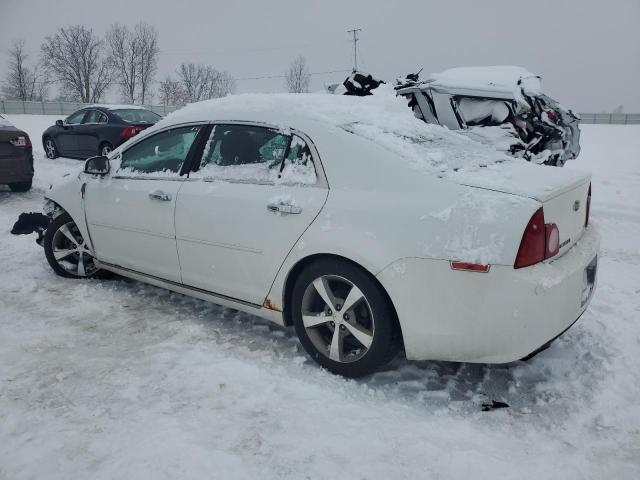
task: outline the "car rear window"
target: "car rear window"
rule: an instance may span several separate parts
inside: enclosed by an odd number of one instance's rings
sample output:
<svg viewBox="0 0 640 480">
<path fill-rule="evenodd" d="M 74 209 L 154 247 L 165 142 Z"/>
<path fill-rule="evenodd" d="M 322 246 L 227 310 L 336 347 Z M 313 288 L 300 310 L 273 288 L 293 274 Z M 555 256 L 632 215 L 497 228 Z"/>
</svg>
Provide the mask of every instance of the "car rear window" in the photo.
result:
<svg viewBox="0 0 640 480">
<path fill-rule="evenodd" d="M 143 109 L 120 109 L 111 111 L 117 116 L 126 122 L 131 123 L 155 123 L 160 120 L 161 116 L 151 111 Z"/>
</svg>

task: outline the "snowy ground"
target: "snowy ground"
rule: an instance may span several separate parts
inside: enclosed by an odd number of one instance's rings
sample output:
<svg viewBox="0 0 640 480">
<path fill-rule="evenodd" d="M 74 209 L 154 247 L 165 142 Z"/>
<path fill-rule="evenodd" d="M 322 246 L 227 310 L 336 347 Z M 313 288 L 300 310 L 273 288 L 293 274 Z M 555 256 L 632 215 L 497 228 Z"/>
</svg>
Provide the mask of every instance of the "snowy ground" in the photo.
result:
<svg viewBox="0 0 640 480">
<path fill-rule="evenodd" d="M 530 478 L 640 478 L 640 209 L 640 126 L 583 126 L 583 154 L 570 167 L 594 171 L 592 217 L 602 234 L 599 286 L 590 309 L 567 334 L 531 362 L 497 366 L 428 362 L 417 364 L 398 359 L 386 370 L 362 381 L 345 380 L 320 370 L 301 350 L 293 332 L 234 311 L 128 280 L 69 281 L 53 275 L 33 237 L 8 234 L 20 211 L 40 211 L 44 191 L 65 173 L 81 166 L 75 159 L 45 160 L 39 140 L 42 130 L 57 118 L 15 115 L 8 118 L 31 134 L 36 150 L 34 190 L 20 195 L 0 188 L 0 479 L 204 478 L 249 479 L 274 478 L 309 479 Z M 511 408 L 481 413 L 480 403 L 492 399 L 506 401 Z"/>
</svg>

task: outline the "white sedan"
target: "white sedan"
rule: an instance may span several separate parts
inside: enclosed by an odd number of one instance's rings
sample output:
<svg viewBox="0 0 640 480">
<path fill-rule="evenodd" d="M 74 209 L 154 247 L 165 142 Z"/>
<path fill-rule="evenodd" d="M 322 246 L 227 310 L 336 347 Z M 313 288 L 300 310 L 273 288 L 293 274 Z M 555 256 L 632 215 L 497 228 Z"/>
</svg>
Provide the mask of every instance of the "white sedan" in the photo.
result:
<svg viewBox="0 0 640 480">
<path fill-rule="evenodd" d="M 532 355 L 570 327 L 586 309 L 595 287 L 598 237 L 589 225 L 590 174 L 545 167 L 510 158 L 458 134 L 417 120 L 401 101 L 383 86 L 374 96 L 365 98 L 320 95 L 243 95 L 189 105 L 141 133 L 105 157 L 93 157 L 86 162 L 84 171 L 47 193 L 47 210 L 52 220 L 43 240 L 47 259 L 55 272 L 66 277 L 90 277 L 104 270 L 254 314 L 285 326 L 293 325 L 302 344 L 312 358 L 332 372 L 354 377 L 371 373 L 404 349 L 408 359 L 503 363 Z"/>
</svg>

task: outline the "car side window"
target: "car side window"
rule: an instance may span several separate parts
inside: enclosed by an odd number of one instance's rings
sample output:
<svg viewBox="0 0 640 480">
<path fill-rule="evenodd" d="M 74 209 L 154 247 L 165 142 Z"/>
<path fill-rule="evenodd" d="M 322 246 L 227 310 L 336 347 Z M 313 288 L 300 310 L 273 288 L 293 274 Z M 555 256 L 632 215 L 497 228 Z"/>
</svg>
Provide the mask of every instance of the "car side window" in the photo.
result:
<svg viewBox="0 0 640 480">
<path fill-rule="evenodd" d="M 268 127 L 248 125 L 225 125 L 221 124 L 214 127 L 204 148 L 201 160 L 193 169 L 192 177 L 210 179 L 216 179 L 254 183 L 280 183 L 313 184 L 317 183 L 316 171 L 309 145 L 299 136 Z"/>
<path fill-rule="evenodd" d="M 85 110 L 81 110 L 70 115 L 65 121 L 66 124 L 71 125 L 76 124 L 80 124 L 86 112 Z"/>
<path fill-rule="evenodd" d="M 281 168 L 280 181 L 289 183 L 314 184 L 318 181 L 310 147 L 302 138 L 294 134 L 291 139 L 289 150 Z"/>
<path fill-rule="evenodd" d="M 246 125 L 230 125 L 220 124 L 214 126 L 205 146 L 200 163 L 194 169 L 194 177 L 200 177 L 242 181 L 272 182 L 278 177 L 290 140 L 290 136 L 275 129 L 260 126 Z"/>
<path fill-rule="evenodd" d="M 190 150 L 201 127 L 197 125 L 170 129 L 158 133 L 135 144 L 123 152 L 120 166 L 118 174 L 175 174 L 179 172 Z"/>
<path fill-rule="evenodd" d="M 90 110 L 86 116 L 85 117 L 82 123 L 87 124 L 106 123 L 106 116 L 101 112 L 97 110 Z"/>
</svg>

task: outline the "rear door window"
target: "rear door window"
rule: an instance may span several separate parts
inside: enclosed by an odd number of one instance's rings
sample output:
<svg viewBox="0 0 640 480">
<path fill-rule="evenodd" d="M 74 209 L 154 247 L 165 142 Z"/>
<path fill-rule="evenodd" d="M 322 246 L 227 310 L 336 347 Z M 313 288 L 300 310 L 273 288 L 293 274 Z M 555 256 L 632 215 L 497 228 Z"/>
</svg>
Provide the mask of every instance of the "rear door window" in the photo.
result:
<svg viewBox="0 0 640 480">
<path fill-rule="evenodd" d="M 192 176 L 213 179 L 218 179 L 252 183 L 272 183 L 290 181 L 294 183 L 316 183 L 315 171 L 309 148 L 299 136 L 268 127 L 249 125 L 220 125 L 215 125 L 205 146 L 201 160 Z M 301 173 L 307 172 L 306 176 Z"/>
<path fill-rule="evenodd" d="M 85 124 L 89 124 L 106 123 L 107 118 L 105 114 L 97 110 L 90 110 L 85 117 L 82 123 Z"/>
</svg>

